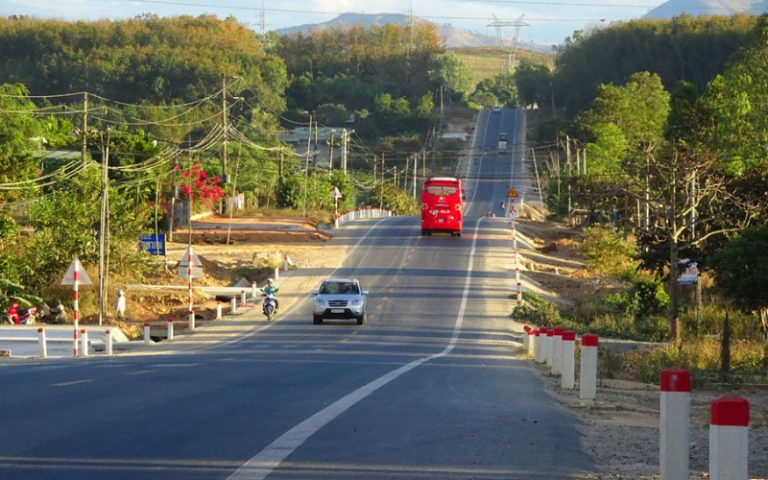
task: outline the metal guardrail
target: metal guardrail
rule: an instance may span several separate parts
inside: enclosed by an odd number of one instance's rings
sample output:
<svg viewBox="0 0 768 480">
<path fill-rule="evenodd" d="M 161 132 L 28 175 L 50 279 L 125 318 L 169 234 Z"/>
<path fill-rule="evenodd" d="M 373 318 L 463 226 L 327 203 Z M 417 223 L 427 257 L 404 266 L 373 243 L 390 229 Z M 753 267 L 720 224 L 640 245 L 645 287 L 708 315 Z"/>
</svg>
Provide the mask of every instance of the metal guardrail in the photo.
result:
<svg viewBox="0 0 768 480">
<path fill-rule="evenodd" d="M 335 220 L 335 228 L 338 228 L 351 221 L 362 219 L 390 217 L 396 215 L 389 210 L 376 208 L 366 208 L 344 213 Z"/>
</svg>

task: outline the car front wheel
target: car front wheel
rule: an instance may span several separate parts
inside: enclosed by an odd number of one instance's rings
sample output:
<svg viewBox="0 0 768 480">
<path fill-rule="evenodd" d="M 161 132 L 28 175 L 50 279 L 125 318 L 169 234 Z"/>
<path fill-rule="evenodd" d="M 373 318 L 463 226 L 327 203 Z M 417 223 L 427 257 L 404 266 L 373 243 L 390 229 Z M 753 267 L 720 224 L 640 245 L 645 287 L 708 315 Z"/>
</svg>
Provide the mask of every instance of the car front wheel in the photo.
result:
<svg viewBox="0 0 768 480">
<path fill-rule="evenodd" d="M 359 317 L 357 319 L 357 323 L 358 325 L 362 325 L 366 323 L 367 319 L 367 317 L 365 313 L 364 313 Z"/>
</svg>

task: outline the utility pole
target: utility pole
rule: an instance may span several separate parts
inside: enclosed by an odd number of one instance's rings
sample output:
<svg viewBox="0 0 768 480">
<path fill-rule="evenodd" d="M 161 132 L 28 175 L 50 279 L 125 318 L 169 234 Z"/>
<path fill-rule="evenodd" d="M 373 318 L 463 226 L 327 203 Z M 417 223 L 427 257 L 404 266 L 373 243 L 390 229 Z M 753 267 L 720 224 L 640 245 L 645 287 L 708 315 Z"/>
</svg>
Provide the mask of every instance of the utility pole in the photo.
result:
<svg viewBox="0 0 768 480">
<path fill-rule="evenodd" d="M 99 257 L 99 325 L 102 325 L 104 312 L 105 288 L 106 273 L 104 266 L 105 248 L 106 224 L 106 220 L 108 208 L 108 168 L 110 135 L 110 129 L 107 127 L 107 142 L 102 153 L 102 200 L 100 220 Z"/>
<path fill-rule="evenodd" d="M 280 156 L 279 167 L 279 176 L 278 180 L 281 184 L 282 186 L 283 176 L 283 169 L 284 153 L 281 149 L 279 156 Z"/>
<path fill-rule="evenodd" d="M 313 118 L 311 113 L 310 115 L 309 128 L 307 134 L 307 151 L 305 161 L 305 169 L 304 188 L 303 217 L 306 217 L 307 203 L 308 176 L 308 169 L 310 153 L 311 137 L 312 126 Z"/>
<path fill-rule="evenodd" d="M 571 223 L 572 219 L 571 192 L 571 178 L 572 168 L 571 159 L 570 138 L 566 135 L 566 155 L 568 174 L 568 212 L 569 224 Z"/>
<path fill-rule="evenodd" d="M 226 76 L 222 75 L 222 121 L 224 133 L 223 146 L 221 165 L 222 174 L 221 176 L 221 180 L 225 185 L 228 183 L 227 174 L 227 163 L 228 159 L 227 157 L 228 153 L 227 149 L 228 145 L 228 124 L 227 105 Z M 224 198 L 220 202 L 220 213 L 225 213 L 227 205 L 226 194 L 226 189 L 224 189 Z M 192 214 L 191 209 L 190 211 L 190 217 Z"/>
<path fill-rule="evenodd" d="M 170 210 L 169 215 L 168 238 L 168 242 L 172 241 L 173 235 L 173 231 L 175 215 L 175 201 L 177 196 L 176 177 L 176 163 L 175 159 L 171 159 L 172 176 L 171 183 L 171 189 Z"/>
<path fill-rule="evenodd" d="M 537 162 L 534 148 L 531 148 L 532 159 L 533 159 L 534 164 L 537 183 L 537 187 L 539 192 L 539 195 L 540 205 L 543 206 L 542 195 L 540 180 L 540 179 L 537 166 Z"/>
<path fill-rule="evenodd" d="M 416 199 L 417 189 L 417 177 L 418 167 L 417 169 L 418 162 L 418 158 L 419 158 L 418 154 L 415 154 L 413 158 L 414 158 L 413 179 L 413 196 L 414 200 Z"/>
<path fill-rule="evenodd" d="M 331 130 L 330 136 L 329 149 L 330 150 L 329 155 L 329 178 L 331 177 L 333 169 L 333 148 L 334 136 L 335 130 Z"/>
<path fill-rule="evenodd" d="M 342 170 L 345 175 L 347 174 L 347 161 L 348 161 L 347 157 L 348 153 L 347 154 L 348 142 L 348 133 L 347 129 L 342 129 L 342 147 L 341 164 Z"/>
<path fill-rule="evenodd" d="M 422 178 L 426 178 L 425 168 L 426 164 L 426 157 L 427 159 L 426 152 L 426 148 L 423 148 L 422 151 Z"/>
<path fill-rule="evenodd" d="M 583 174 L 586 175 L 587 173 L 587 151 L 586 144 L 584 147 L 582 157 L 583 155 Z"/>
<path fill-rule="evenodd" d="M 87 149 L 87 126 L 88 104 L 88 94 L 86 91 L 84 94 L 83 121 L 82 126 L 82 138 L 81 157 L 81 161 L 84 165 L 86 161 Z"/>
</svg>

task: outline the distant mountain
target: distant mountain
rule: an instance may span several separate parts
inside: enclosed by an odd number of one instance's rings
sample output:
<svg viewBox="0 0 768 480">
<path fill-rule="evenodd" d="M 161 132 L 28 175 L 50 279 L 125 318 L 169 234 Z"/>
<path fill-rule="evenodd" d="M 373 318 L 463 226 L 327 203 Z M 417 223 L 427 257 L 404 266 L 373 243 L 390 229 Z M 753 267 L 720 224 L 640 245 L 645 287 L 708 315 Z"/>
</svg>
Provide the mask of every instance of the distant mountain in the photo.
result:
<svg viewBox="0 0 768 480">
<path fill-rule="evenodd" d="M 734 14 L 741 13 L 756 15 L 760 15 L 768 10 L 768 1 L 736 0 L 668 0 L 668 1 L 649 11 L 643 18 L 670 18 L 679 16 L 684 13 L 694 16 L 705 15 L 720 15 L 729 16 Z"/>
<path fill-rule="evenodd" d="M 320 29 L 336 25 L 384 25 L 388 23 L 403 25 L 408 25 L 408 16 L 401 14 L 365 14 L 345 13 L 329 21 L 317 24 L 307 24 L 275 30 L 276 33 L 283 35 L 308 31 L 312 29 Z M 498 42 L 497 37 L 485 35 L 467 30 L 454 27 L 447 24 L 434 24 L 438 33 L 445 39 L 446 48 L 469 47 L 497 46 Z M 521 41 L 517 44 L 519 49 L 529 50 L 538 52 L 547 53 L 551 52 L 551 47 Z M 432 23 L 426 20 L 416 17 L 415 22 Z M 511 39 L 505 38 L 505 43 L 509 46 Z"/>
</svg>

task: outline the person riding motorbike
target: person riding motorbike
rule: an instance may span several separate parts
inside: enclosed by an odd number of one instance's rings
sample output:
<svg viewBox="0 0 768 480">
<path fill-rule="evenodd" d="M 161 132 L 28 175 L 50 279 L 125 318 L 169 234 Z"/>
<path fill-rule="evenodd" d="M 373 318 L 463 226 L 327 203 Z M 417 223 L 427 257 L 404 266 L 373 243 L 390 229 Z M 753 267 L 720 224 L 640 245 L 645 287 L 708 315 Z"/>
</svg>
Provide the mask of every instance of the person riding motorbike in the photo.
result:
<svg viewBox="0 0 768 480">
<path fill-rule="evenodd" d="M 267 286 L 263 287 L 262 290 L 265 294 L 271 294 L 275 296 L 275 313 L 277 313 L 279 306 L 279 302 L 277 298 L 277 294 L 279 289 L 272 278 L 267 278 Z"/>
</svg>

